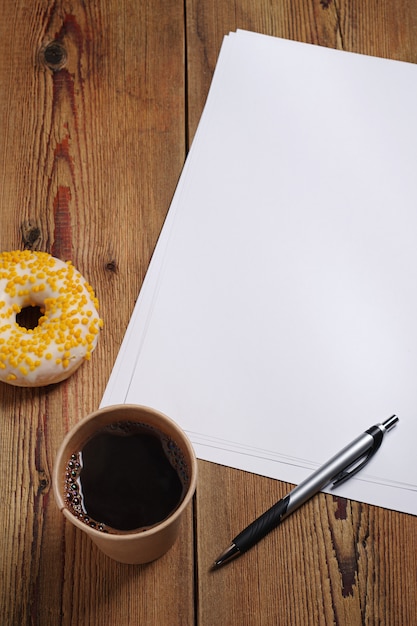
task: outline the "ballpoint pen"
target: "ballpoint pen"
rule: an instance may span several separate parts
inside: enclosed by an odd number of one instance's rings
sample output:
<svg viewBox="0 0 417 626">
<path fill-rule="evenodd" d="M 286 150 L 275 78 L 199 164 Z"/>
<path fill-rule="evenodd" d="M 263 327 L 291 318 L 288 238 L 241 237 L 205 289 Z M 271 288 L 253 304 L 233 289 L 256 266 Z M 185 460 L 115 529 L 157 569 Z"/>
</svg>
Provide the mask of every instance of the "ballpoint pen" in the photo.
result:
<svg viewBox="0 0 417 626">
<path fill-rule="evenodd" d="M 333 487 L 342 483 L 353 476 L 364 467 L 380 447 L 385 433 L 389 431 L 400 419 L 395 415 L 393 415 L 382 423 L 374 425 L 359 436 L 285 496 L 259 517 L 233 539 L 230 545 L 215 561 L 213 568 L 217 568 L 239 556 L 251 548 L 297 509 L 326 486 L 333 482 Z"/>
</svg>

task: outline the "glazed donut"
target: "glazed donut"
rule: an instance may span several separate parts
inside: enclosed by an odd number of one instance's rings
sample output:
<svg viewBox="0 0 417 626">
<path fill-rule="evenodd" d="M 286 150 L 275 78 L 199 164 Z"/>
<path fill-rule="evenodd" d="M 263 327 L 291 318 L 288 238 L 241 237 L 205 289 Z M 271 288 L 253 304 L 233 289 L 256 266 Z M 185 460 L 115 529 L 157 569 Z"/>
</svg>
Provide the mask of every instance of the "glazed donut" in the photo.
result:
<svg viewBox="0 0 417 626">
<path fill-rule="evenodd" d="M 70 262 L 64 262 L 44 252 L 26 250 L 0 253 L 0 380 L 9 384 L 22 387 L 37 387 L 59 382 L 69 377 L 84 361 L 89 359 L 97 343 L 102 321 L 98 314 L 98 301 L 91 287 Z M 26 307 L 39 307 L 40 316 L 34 328 L 26 328 L 18 323 L 16 317 Z"/>
</svg>

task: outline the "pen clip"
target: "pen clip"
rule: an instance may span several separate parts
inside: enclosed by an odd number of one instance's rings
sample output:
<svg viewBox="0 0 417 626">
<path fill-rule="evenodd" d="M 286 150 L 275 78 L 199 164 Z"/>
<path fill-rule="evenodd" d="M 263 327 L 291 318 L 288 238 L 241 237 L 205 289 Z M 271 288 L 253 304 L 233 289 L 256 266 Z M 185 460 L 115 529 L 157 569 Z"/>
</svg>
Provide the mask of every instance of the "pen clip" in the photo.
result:
<svg viewBox="0 0 417 626">
<path fill-rule="evenodd" d="M 365 466 L 378 450 L 381 445 L 383 438 L 383 431 L 377 426 L 373 426 L 365 432 L 373 437 L 373 444 L 363 457 L 362 462 L 358 463 L 362 457 L 357 459 L 346 468 L 336 475 L 331 488 L 338 486 L 346 481 L 360 471 Z"/>
</svg>

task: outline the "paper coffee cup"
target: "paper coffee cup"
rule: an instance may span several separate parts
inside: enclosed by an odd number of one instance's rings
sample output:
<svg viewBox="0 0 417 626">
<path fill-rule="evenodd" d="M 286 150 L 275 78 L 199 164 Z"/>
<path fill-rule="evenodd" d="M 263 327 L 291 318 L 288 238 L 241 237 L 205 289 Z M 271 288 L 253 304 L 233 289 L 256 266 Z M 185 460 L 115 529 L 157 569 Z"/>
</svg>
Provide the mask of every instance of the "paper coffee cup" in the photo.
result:
<svg viewBox="0 0 417 626">
<path fill-rule="evenodd" d="M 160 557 L 168 551 L 174 543 L 178 535 L 182 516 L 195 491 L 197 479 L 197 463 L 194 450 L 186 434 L 173 420 L 157 410 L 143 406 L 126 404 L 102 408 L 84 418 L 74 426 L 64 439 L 56 457 L 53 473 L 53 489 L 55 498 L 59 508 L 67 519 L 76 527 L 87 534 L 103 553 L 118 562 L 138 564 L 150 562 Z M 104 525 L 104 531 L 100 524 L 101 520 L 93 527 L 86 522 L 89 511 L 74 512 L 73 502 L 68 501 L 68 483 L 72 481 L 68 477 L 68 462 L 86 447 L 87 442 L 92 441 L 97 434 L 115 424 L 120 428 L 130 428 L 132 424 L 138 424 L 162 436 L 163 440 L 173 446 L 185 467 L 186 481 L 183 488 L 182 496 L 175 508 L 161 521 L 157 521 L 147 529 L 122 530 Z"/>
</svg>

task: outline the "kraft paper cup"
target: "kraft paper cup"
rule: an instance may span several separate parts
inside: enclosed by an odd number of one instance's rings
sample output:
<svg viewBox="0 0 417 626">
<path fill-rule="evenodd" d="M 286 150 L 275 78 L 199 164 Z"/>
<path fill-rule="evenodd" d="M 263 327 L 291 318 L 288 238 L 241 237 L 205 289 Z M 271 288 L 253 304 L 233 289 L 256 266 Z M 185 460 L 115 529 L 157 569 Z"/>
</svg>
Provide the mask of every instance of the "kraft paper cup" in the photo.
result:
<svg viewBox="0 0 417 626">
<path fill-rule="evenodd" d="M 136 405 L 115 405 L 98 410 L 84 418 L 67 434 L 58 452 L 53 471 L 53 491 L 59 509 L 72 524 L 87 534 L 103 553 L 115 560 L 123 563 L 140 564 L 149 562 L 159 558 L 171 548 L 177 538 L 182 517 L 195 491 L 197 478 L 197 463 L 194 450 L 186 434 L 172 419 L 152 408 Z M 67 463 L 72 454 L 79 452 L 88 439 L 98 430 L 109 424 L 122 421 L 137 421 L 154 427 L 171 438 L 181 450 L 188 465 L 190 478 L 188 488 L 182 501 L 169 517 L 151 528 L 144 531 L 115 534 L 105 533 L 89 526 L 73 514 L 65 505 L 65 476 Z"/>
</svg>

